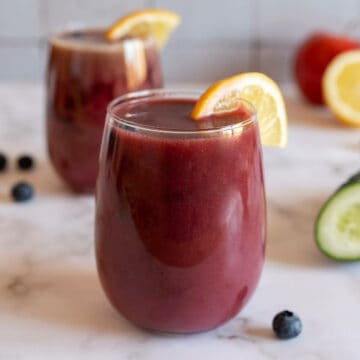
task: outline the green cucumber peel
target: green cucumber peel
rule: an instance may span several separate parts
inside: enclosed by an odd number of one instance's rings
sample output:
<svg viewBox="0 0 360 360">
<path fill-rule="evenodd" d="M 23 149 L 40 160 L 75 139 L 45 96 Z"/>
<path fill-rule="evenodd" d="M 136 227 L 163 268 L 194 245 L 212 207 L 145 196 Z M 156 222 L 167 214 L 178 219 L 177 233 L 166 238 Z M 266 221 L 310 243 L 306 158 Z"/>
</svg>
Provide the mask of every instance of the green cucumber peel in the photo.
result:
<svg viewBox="0 0 360 360">
<path fill-rule="evenodd" d="M 340 187 L 325 203 L 318 214 L 314 227 L 315 242 L 321 252 L 327 256 L 337 261 L 356 261 L 360 260 L 360 181 L 353 177 L 345 184 Z"/>
</svg>

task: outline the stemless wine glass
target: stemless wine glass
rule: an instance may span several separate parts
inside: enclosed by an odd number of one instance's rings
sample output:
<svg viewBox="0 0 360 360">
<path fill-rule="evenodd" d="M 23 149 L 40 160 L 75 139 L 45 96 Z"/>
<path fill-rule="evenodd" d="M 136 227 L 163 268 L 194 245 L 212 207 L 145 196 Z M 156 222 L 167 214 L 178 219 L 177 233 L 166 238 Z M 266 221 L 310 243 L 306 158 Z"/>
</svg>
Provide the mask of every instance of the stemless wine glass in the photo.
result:
<svg viewBox="0 0 360 360">
<path fill-rule="evenodd" d="M 79 192 L 90 192 L 94 190 L 98 166 L 98 158 L 107 104 L 114 98 L 130 91 L 161 87 L 162 79 L 158 52 L 154 40 L 150 38 L 129 38 L 109 43 L 104 37 L 104 30 L 84 30 L 82 31 L 62 33 L 53 37 L 50 41 L 50 47 L 47 72 L 47 134 L 48 148 L 50 159 L 56 171 L 70 187 Z"/>
<path fill-rule="evenodd" d="M 204 331 L 215 327 L 235 316 L 245 304 L 256 287 L 264 261 L 266 213 L 262 165 L 262 154 L 255 111 L 249 102 L 242 101 L 242 113 L 193 122 L 188 115 L 200 94 L 181 91 L 150 90 L 129 94 L 119 98 L 109 105 L 102 146 L 96 196 L 96 254 L 98 271 L 102 285 L 109 300 L 124 317 L 144 328 L 166 332 L 185 333 Z"/>
</svg>

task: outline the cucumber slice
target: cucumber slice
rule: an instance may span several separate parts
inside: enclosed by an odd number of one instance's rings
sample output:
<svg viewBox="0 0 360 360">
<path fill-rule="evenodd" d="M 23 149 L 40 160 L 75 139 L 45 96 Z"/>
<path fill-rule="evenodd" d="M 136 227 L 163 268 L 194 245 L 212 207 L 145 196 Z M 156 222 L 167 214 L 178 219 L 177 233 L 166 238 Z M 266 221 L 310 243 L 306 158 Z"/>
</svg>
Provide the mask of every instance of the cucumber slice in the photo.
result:
<svg viewBox="0 0 360 360">
<path fill-rule="evenodd" d="M 329 198 L 320 211 L 315 223 L 315 237 L 316 243 L 319 248 L 324 254 L 333 259 L 340 261 L 351 261 L 360 260 L 360 182 L 354 179 L 345 184 Z"/>
<path fill-rule="evenodd" d="M 348 183 L 353 182 L 360 182 L 360 172 L 357 173 L 350 177 L 345 185 Z"/>
</svg>

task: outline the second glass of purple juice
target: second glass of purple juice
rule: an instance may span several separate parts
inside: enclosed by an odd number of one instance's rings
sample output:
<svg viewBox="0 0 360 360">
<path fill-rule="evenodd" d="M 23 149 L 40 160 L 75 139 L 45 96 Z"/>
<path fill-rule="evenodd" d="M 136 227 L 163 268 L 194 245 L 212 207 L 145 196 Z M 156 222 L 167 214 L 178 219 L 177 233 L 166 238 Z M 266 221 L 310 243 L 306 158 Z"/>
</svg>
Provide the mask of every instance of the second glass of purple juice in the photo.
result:
<svg viewBox="0 0 360 360">
<path fill-rule="evenodd" d="M 141 89 L 157 88 L 162 86 L 162 78 L 158 50 L 152 38 L 129 38 L 109 43 L 103 36 L 104 30 L 85 30 L 56 35 L 51 39 L 46 81 L 47 97 L 46 115 L 47 119 L 47 138 L 49 157 L 55 169 L 62 179 L 75 191 L 90 193 L 94 191 L 98 166 L 98 158 L 107 105 L 113 99 L 128 92 Z"/>
<path fill-rule="evenodd" d="M 98 272 L 106 295 L 117 310 L 132 322 L 148 329 L 179 333 L 188 333 L 209 330 L 234 317 L 250 298 L 259 279 L 264 259 L 266 221 L 261 146 L 254 108 L 245 100 L 237 113 L 195 121 L 191 120 L 189 115 L 199 94 L 175 91 L 151 90 L 127 95 L 113 102 L 109 107 L 101 152 L 96 202 L 96 253 Z"/>
</svg>

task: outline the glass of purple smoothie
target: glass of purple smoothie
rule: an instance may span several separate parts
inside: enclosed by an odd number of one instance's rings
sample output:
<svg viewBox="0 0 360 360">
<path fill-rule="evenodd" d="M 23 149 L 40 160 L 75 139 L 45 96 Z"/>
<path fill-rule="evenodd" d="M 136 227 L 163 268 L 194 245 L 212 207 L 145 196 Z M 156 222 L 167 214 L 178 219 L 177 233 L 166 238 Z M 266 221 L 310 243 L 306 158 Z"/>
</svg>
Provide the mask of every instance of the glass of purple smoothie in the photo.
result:
<svg viewBox="0 0 360 360">
<path fill-rule="evenodd" d="M 98 272 L 104 290 L 109 300 L 119 313 L 132 322 L 147 329 L 177 333 L 189 333 L 209 330 L 234 317 L 244 306 L 253 292 L 259 279 L 264 259 L 266 220 L 266 212 L 262 165 L 262 154 L 255 109 L 244 100 L 240 111 L 228 115 L 212 116 L 200 121 L 191 120 L 189 115 L 200 93 L 162 90 L 150 90 L 130 94 L 117 99 L 109 105 L 102 145 L 96 195 L 96 255 Z"/>
<path fill-rule="evenodd" d="M 157 88 L 162 86 L 162 79 L 159 55 L 155 42 L 151 37 L 145 38 L 126 38 L 110 42 L 104 38 L 105 29 L 87 30 L 61 33 L 52 37 L 49 44 L 49 53 L 46 82 L 46 102 L 47 138 L 49 157 L 55 169 L 61 178 L 74 190 L 78 192 L 93 192 L 95 188 L 96 177 L 98 168 L 98 159 L 107 105 L 113 99 L 128 92 L 143 89 Z"/>
</svg>

